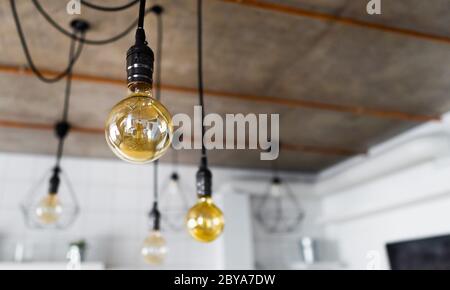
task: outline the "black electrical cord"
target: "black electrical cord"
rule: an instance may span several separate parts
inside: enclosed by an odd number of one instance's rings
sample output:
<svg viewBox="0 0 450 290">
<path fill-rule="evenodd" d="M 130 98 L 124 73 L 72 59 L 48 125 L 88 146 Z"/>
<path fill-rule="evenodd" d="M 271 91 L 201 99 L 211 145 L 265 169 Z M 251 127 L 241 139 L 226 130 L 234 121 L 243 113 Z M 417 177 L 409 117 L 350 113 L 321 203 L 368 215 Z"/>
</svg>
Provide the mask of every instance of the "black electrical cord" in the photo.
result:
<svg viewBox="0 0 450 290">
<path fill-rule="evenodd" d="M 179 176 L 177 175 L 178 169 L 179 160 L 178 153 L 178 149 L 177 151 L 174 147 L 172 150 L 173 151 L 172 158 L 172 167 L 173 175 Z"/>
<path fill-rule="evenodd" d="M 159 162 L 157 161 L 156 160 L 153 166 L 154 170 L 154 201 L 152 210 L 150 214 L 150 216 L 154 219 L 153 222 L 153 230 L 158 231 L 160 230 L 161 212 L 160 214 L 159 207 L 159 201 L 158 180 L 158 168 Z"/>
<path fill-rule="evenodd" d="M 212 193 L 212 172 L 208 168 L 207 150 L 206 149 L 204 137 L 205 137 L 205 111 L 204 94 L 203 71 L 203 0 L 197 0 L 197 37 L 198 59 L 198 80 L 199 100 L 199 104 L 201 108 L 201 127 L 202 131 L 201 138 L 201 156 L 199 169 L 196 175 L 196 181 L 197 195 L 199 198 L 206 197 L 211 197 Z"/>
<path fill-rule="evenodd" d="M 277 160 L 273 160 L 271 164 L 271 167 L 274 181 L 276 179 L 280 179 L 279 174 L 279 172 Z M 271 151 L 271 147 L 268 147 L 270 148 L 266 151 L 269 152 Z M 281 145 L 280 146 L 281 148 Z"/>
<path fill-rule="evenodd" d="M 153 196 L 154 200 L 155 208 L 158 208 L 159 201 L 159 197 L 158 180 L 158 168 L 159 162 L 157 161 L 155 161 L 153 165 L 154 165 L 154 181 Z"/>
<path fill-rule="evenodd" d="M 161 18 L 162 9 L 157 15 L 157 41 L 156 60 L 156 64 L 157 70 L 156 68 L 155 89 L 155 95 L 157 100 L 160 101 L 161 99 L 161 72 L 162 50 L 163 33 L 162 20 L 162 16 Z M 154 164 L 154 200 L 157 205 L 159 201 L 159 195 L 157 182 L 158 172 L 158 165 L 159 163 L 157 159 Z M 141 3 L 144 2 L 144 5 L 140 7 L 145 9 L 145 0 L 141 0 Z"/>
<path fill-rule="evenodd" d="M 132 7 L 137 4 L 140 0 L 133 0 L 128 3 L 122 5 L 116 6 L 103 6 L 91 3 L 88 1 L 84 0 L 80 0 L 81 4 L 85 5 L 85 6 L 90 8 L 96 10 L 107 12 L 116 12 L 125 10 Z"/>
<path fill-rule="evenodd" d="M 160 6 L 156 6 L 155 12 L 157 16 L 157 37 L 156 60 L 156 65 L 155 88 L 155 96 L 158 101 L 162 100 L 161 99 L 161 70 L 162 54 L 163 32 L 163 24 L 161 15 L 163 11 Z M 153 230 L 160 230 L 160 224 L 161 214 L 159 210 L 159 199 L 158 176 L 158 170 L 159 162 L 157 159 L 154 163 L 154 206 L 152 211 L 154 220 Z M 140 5 L 140 13 L 138 24 L 138 29 L 143 29 L 144 27 L 145 10 L 146 0 L 141 0 Z"/>
<path fill-rule="evenodd" d="M 146 0 L 140 0 L 139 18 L 138 19 L 138 29 L 144 29 L 145 10 L 146 4 Z"/>
<path fill-rule="evenodd" d="M 158 101 L 160 101 L 161 97 L 161 89 L 162 67 L 162 56 L 163 34 L 163 24 L 162 20 L 161 13 L 157 13 L 157 37 L 156 58 L 156 63 L 155 84 L 155 96 Z"/>
<path fill-rule="evenodd" d="M 57 129 L 57 132 L 59 140 L 56 158 L 56 164 L 55 168 L 59 168 L 60 162 L 63 154 L 64 146 L 64 141 L 70 126 L 67 122 L 68 118 L 69 109 L 70 103 L 70 98 L 72 85 L 73 67 L 72 65 L 69 69 L 66 79 L 66 83 L 64 101 L 62 117 L 62 121 L 56 126 L 63 126 L 64 128 Z M 71 60 L 74 56 L 76 44 L 76 40 L 72 39 L 70 48 L 69 53 L 69 60 Z M 75 34 L 77 33 L 75 30 Z M 59 130 L 63 130 L 62 132 Z"/>
<path fill-rule="evenodd" d="M 62 118 L 63 122 L 68 120 L 68 116 L 70 103 L 70 98 L 72 86 L 73 72 L 73 66 L 69 68 L 68 75 L 67 74 L 66 81 L 65 94 L 63 111 Z M 72 38 L 70 50 L 69 59 L 73 57 L 73 54 L 75 50 L 76 41 Z"/>
<path fill-rule="evenodd" d="M 157 100 L 160 101 L 161 99 L 161 72 L 162 50 L 163 33 L 162 18 L 161 16 L 162 12 L 162 8 L 158 7 L 158 12 L 156 13 L 157 17 L 157 38 L 156 61 L 156 65 L 155 90 L 155 95 Z M 159 200 L 159 196 L 157 180 L 158 176 L 158 165 L 159 163 L 157 159 L 154 164 L 154 201 L 157 207 Z M 141 0 L 141 7 L 140 11 L 145 11 L 145 0 Z M 138 29 L 142 28 L 144 26 L 139 26 Z M 143 21 L 139 23 L 143 25 Z M 144 19 L 142 16 L 142 20 Z"/>
<path fill-rule="evenodd" d="M 69 60 L 68 67 L 59 74 L 54 77 L 47 77 L 38 69 L 33 60 L 25 37 L 17 10 L 15 0 L 10 0 L 13 17 L 20 41 L 22 47 L 27 61 L 30 68 L 37 77 L 42 81 L 46 83 L 54 83 L 59 81 L 67 76 L 75 63 L 79 58 L 83 49 L 83 41 L 81 41 L 76 50 L 72 55 L 72 56 Z M 82 33 L 79 39 L 84 39 L 84 33 Z"/>
<path fill-rule="evenodd" d="M 199 99 L 199 103 L 201 107 L 202 141 L 201 139 L 202 145 L 202 165 L 207 166 L 207 153 L 204 140 L 205 132 L 205 127 L 204 123 L 205 115 L 204 92 L 203 69 L 203 0 L 197 0 L 197 19 L 198 23 L 197 27 L 198 31 L 197 43 L 198 49 L 198 81 Z"/>
<path fill-rule="evenodd" d="M 48 23 L 61 33 L 68 37 L 73 38 L 80 42 L 84 43 L 88 45 L 104 45 L 112 43 L 117 41 L 121 39 L 127 35 L 134 30 L 136 26 L 139 22 L 139 19 L 137 19 L 128 27 L 122 32 L 110 38 L 97 40 L 78 37 L 78 36 L 73 34 L 69 31 L 64 28 L 60 25 L 47 13 L 38 0 L 32 0 L 32 2 L 38 11 L 44 18 Z M 150 7 L 144 11 L 144 16 L 150 13 L 154 12 L 154 8 Z M 9 1 L 15 1 L 11 0 Z"/>
</svg>

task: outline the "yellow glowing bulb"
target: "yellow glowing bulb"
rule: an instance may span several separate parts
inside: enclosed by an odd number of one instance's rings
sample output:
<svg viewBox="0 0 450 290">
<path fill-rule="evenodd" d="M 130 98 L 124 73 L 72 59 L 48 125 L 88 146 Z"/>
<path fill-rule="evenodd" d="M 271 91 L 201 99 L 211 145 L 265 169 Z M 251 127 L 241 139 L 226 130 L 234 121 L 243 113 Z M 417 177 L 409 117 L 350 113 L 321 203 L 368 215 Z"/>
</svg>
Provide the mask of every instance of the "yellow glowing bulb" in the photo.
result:
<svg viewBox="0 0 450 290">
<path fill-rule="evenodd" d="M 130 86 L 130 95 L 125 99 L 120 102 L 112 109 L 106 122 L 105 133 L 106 139 L 109 146 L 116 155 L 127 162 L 143 164 L 159 159 L 166 151 L 170 147 L 173 131 L 173 127 L 171 115 L 165 107 L 158 101 L 152 97 L 151 86 L 145 83 L 135 83 Z"/>
<path fill-rule="evenodd" d="M 214 204 L 211 197 L 203 197 L 199 199 L 198 203 L 191 208 L 188 213 L 186 217 L 186 225 L 189 232 L 192 237 L 201 242 L 211 242 L 218 238 L 223 231 L 225 222 L 222 211 Z"/>
<path fill-rule="evenodd" d="M 141 251 L 141 253 L 144 258 L 145 262 L 151 265 L 159 265 L 163 263 L 165 259 L 168 249 L 165 240 L 160 231 L 151 231 L 148 236 L 144 241 Z"/>
<path fill-rule="evenodd" d="M 61 204 L 57 195 L 52 192 L 42 199 L 38 205 L 35 210 L 36 218 L 37 216 L 38 221 L 45 225 L 51 225 L 57 223 L 62 213 L 63 209 Z"/>
</svg>

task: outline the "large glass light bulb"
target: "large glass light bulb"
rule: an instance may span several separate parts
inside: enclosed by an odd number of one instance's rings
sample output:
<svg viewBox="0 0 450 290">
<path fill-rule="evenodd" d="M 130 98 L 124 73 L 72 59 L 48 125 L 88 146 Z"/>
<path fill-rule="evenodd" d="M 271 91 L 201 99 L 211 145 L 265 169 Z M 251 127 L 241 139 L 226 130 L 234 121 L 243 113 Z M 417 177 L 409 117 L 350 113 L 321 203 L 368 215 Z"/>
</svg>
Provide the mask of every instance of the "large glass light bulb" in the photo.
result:
<svg viewBox="0 0 450 290">
<path fill-rule="evenodd" d="M 147 163 L 156 160 L 162 156 L 170 146 L 173 130 L 172 118 L 167 109 L 158 101 L 152 97 L 151 86 L 146 83 L 140 82 L 129 85 L 130 93 L 128 97 L 114 106 L 106 122 L 105 134 L 108 145 L 117 156 L 126 161 L 133 163 Z"/>
<path fill-rule="evenodd" d="M 50 193 L 41 200 L 37 206 L 35 210 L 36 218 L 37 216 L 38 221 L 44 225 L 51 225 L 57 223 L 61 216 L 63 209 L 58 197 L 56 193 Z"/>
<path fill-rule="evenodd" d="M 218 238 L 223 231 L 225 222 L 222 211 L 214 204 L 211 197 L 202 197 L 198 199 L 198 203 L 191 208 L 188 213 L 186 217 L 186 224 L 189 232 L 192 237 L 201 242 L 211 242 Z"/>
<path fill-rule="evenodd" d="M 141 251 L 141 253 L 144 258 L 145 262 L 152 265 L 159 265 L 163 263 L 165 259 L 168 249 L 165 240 L 160 231 L 152 230 L 144 241 Z"/>
</svg>

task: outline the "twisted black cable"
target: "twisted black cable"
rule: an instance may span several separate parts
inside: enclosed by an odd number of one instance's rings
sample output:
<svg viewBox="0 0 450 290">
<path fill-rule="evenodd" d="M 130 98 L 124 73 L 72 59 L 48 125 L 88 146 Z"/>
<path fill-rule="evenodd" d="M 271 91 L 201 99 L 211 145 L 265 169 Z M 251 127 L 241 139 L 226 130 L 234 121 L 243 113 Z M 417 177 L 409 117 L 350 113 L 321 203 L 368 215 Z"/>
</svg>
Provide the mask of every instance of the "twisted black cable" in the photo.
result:
<svg viewBox="0 0 450 290">
<path fill-rule="evenodd" d="M 69 63 L 66 69 L 59 74 L 53 77 L 47 77 L 38 69 L 33 60 L 25 37 L 17 10 L 15 0 L 10 0 L 10 4 L 15 24 L 19 37 L 21 45 L 25 55 L 27 61 L 30 68 L 37 77 L 42 81 L 46 83 L 54 83 L 59 81 L 68 75 L 72 68 L 75 63 L 79 58 L 83 49 L 83 42 L 81 41 L 73 55 L 71 59 L 69 59 Z M 80 39 L 84 39 L 84 34 L 81 34 Z"/>
<path fill-rule="evenodd" d="M 67 30 L 60 25 L 47 13 L 38 0 L 32 0 L 32 2 L 38 11 L 44 18 L 48 23 L 61 33 L 70 38 L 76 39 L 78 41 L 84 43 L 88 45 L 104 45 L 112 43 L 117 41 L 121 39 L 127 35 L 134 30 L 136 26 L 139 22 L 139 19 L 137 19 L 128 27 L 122 32 L 110 38 L 97 40 L 91 39 L 81 38 Z M 153 7 L 149 7 L 151 8 L 146 9 L 144 15 L 148 15 L 149 13 L 153 12 Z M 11 0 L 9 1 L 15 1 Z"/>
<path fill-rule="evenodd" d="M 80 0 L 81 4 L 85 5 L 85 6 L 90 8 L 96 10 L 107 12 L 116 12 L 125 10 L 132 7 L 138 3 L 140 1 L 138 0 L 133 0 L 128 3 L 122 5 L 116 6 L 103 6 L 91 3 L 85 0 Z"/>
</svg>

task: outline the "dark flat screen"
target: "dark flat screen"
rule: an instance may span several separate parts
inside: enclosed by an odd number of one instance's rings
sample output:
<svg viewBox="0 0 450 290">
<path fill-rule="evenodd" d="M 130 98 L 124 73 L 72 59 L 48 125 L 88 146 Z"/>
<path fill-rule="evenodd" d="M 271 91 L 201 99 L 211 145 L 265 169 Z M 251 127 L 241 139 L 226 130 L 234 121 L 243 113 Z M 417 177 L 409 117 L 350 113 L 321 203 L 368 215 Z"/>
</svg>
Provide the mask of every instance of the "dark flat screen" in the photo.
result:
<svg viewBox="0 0 450 290">
<path fill-rule="evenodd" d="M 392 271 L 393 270 L 450 270 L 450 235 L 442 236 L 408 241 L 392 243 L 387 244 L 387 251 Z"/>
</svg>

